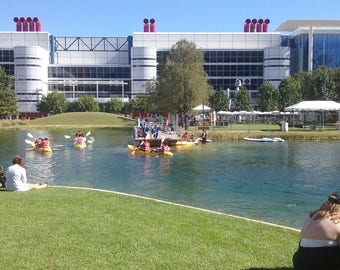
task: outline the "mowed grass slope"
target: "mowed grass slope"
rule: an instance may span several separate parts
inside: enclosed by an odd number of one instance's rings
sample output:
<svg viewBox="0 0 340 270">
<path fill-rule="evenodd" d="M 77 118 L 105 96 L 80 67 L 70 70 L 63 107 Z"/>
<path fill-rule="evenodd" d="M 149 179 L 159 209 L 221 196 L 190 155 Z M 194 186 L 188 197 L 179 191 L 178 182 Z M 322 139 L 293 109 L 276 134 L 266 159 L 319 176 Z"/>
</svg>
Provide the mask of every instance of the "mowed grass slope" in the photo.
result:
<svg viewBox="0 0 340 270">
<path fill-rule="evenodd" d="M 70 113 L 65 113 L 51 116 L 37 119 L 29 121 L 27 124 L 33 126 L 70 126 L 68 125 L 75 126 L 82 126 L 105 127 L 131 127 L 136 124 L 136 120 L 135 120 L 121 116 L 108 113 L 98 112 L 72 112 Z"/>
<path fill-rule="evenodd" d="M 292 269 L 291 258 L 298 245 L 298 232 L 282 228 L 220 214 L 164 203 L 157 201 L 95 190 L 49 187 L 43 190 L 26 192 L 0 192 L 1 230 L 0 268 L 8 270 L 27 269 L 73 269 L 101 269 L 209 269 L 253 270 L 258 269 Z"/>
</svg>

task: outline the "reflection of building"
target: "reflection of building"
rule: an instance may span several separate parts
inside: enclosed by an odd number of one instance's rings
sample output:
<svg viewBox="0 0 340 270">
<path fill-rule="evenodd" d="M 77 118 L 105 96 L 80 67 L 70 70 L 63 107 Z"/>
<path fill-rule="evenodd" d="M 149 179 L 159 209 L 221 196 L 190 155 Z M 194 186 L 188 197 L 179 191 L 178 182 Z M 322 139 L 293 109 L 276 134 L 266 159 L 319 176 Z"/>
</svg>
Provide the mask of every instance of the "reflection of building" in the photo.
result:
<svg viewBox="0 0 340 270">
<path fill-rule="evenodd" d="M 216 89 L 223 88 L 233 100 L 236 92 L 235 81 L 239 80 L 247 88 L 252 99 L 256 104 L 259 86 L 265 81 L 269 81 L 278 87 L 281 79 L 302 70 L 311 71 L 321 65 L 332 67 L 340 67 L 340 20 L 288 20 L 274 31 L 268 31 L 270 20 L 246 20 L 243 26 L 243 32 L 156 32 L 156 24 L 154 19 L 144 19 L 144 32 L 136 32 L 126 37 L 56 37 L 47 32 L 41 32 L 41 26 L 38 19 L 15 18 L 16 32 L 0 32 L 0 63 L 8 74 L 14 77 L 16 93 L 21 113 L 32 113 L 36 111 L 35 106 L 42 96 L 53 90 L 63 93 L 68 100 L 73 101 L 83 94 L 93 95 L 100 103 L 106 103 L 113 95 L 126 100 L 140 93 L 145 93 L 145 84 L 157 76 L 164 58 L 175 43 L 182 39 L 194 42 L 199 50 L 203 51 L 205 61 L 204 68 L 208 75 L 209 83 Z"/>
</svg>

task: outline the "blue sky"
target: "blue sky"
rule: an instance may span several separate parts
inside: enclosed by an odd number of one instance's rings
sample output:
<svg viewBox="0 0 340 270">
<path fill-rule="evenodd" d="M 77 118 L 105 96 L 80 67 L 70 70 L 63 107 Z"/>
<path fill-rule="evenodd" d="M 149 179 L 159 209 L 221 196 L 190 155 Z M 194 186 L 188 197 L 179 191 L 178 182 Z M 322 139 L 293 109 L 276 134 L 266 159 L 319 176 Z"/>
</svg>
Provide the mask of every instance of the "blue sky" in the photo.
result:
<svg viewBox="0 0 340 270">
<path fill-rule="evenodd" d="M 45 0 L 19 0 L 15 1 L 7 1 L 1 5 L 0 18 L 0 31 L 16 31 L 13 17 L 37 17 L 41 20 L 42 31 L 46 31 L 56 36 L 72 36 L 125 37 L 135 32 L 143 32 L 143 18 L 156 19 L 156 32 L 243 32 L 243 24 L 246 18 L 257 18 L 270 19 L 269 31 L 273 31 L 286 20 L 293 19 L 340 19 L 340 0 L 283 0 L 279 1 L 275 0 L 209 0 L 205 1 L 199 0 L 173 0 L 169 1 L 159 0 L 96 0 L 92 1 L 86 0 L 57 0 L 53 1 Z"/>
</svg>

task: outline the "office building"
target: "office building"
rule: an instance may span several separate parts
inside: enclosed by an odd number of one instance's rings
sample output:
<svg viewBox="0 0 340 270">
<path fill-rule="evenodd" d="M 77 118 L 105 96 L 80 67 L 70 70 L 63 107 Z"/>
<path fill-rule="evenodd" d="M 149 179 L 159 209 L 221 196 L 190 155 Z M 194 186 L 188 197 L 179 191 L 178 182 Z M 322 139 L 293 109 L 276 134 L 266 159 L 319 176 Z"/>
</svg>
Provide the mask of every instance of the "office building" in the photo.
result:
<svg viewBox="0 0 340 270">
<path fill-rule="evenodd" d="M 240 32 L 157 32 L 155 19 L 145 19 L 141 24 L 141 31 L 125 37 L 60 37 L 48 32 L 41 31 L 42 25 L 38 18 L 14 18 L 14 31 L 0 31 L 0 64 L 13 79 L 20 113 L 33 117 L 37 115 L 36 104 L 40 101 L 42 96 L 56 90 L 64 94 L 68 101 L 73 102 L 81 95 L 92 95 L 102 106 L 114 96 L 127 101 L 136 95 L 145 93 L 145 83 L 157 77 L 160 64 L 172 46 L 182 39 L 194 42 L 197 48 L 204 53 L 204 68 L 208 75 L 209 82 L 215 90 L 221 88 L 234 100 L 236 93 L 236 85 L 240 82 L 247 88 L 254 104 L 257 104 L 258 90 L 264 81 L 270 81 L 276 88 L 282 79 L 302 70 L 312 71 L 322 64 L 333 68 L 340 67 L 340 20 L 288 20 L 273 31 L 269 31 L 270 19 L 248 19 L 240 23 Z"/>
</svg>

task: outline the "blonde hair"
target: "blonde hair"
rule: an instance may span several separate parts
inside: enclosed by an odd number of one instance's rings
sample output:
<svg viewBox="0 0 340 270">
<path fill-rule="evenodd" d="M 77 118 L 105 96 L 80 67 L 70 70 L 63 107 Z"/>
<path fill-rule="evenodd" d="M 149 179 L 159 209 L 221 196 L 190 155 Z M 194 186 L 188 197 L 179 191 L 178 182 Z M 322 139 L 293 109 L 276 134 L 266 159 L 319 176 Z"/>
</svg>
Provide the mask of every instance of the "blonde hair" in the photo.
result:
<svg viewBox="0 0 340 270">
<path fill-rule="evenodd" d="M 314 221 L 315 220 L 322 218 L 329 218 L 334 224 L 340 223 L 340 204 L 332 202 L 333 201 L 326 201 L 326 202 L 322 204 L 320 208 L 314 212 L 311 213 L 311 217 Z"/>
</svg>

